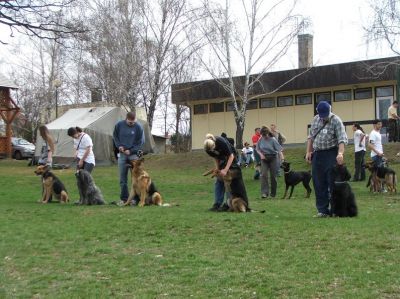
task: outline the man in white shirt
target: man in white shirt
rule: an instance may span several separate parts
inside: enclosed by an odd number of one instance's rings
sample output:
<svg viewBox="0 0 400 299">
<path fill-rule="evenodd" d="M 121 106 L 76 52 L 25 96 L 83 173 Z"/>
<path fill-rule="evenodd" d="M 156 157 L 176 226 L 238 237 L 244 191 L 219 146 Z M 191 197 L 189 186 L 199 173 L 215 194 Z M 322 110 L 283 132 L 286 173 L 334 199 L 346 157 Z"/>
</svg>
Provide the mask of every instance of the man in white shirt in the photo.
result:
<svg viewBox="0 0 400 299">
<path fill-rule="evenodd" d="M 241 160 L 244 160 L 245 162 L 245 167 L 248 167 L 249 164 L 254 161 L 253 156 L 253 148 L 251 148 L 249 143 L 247 142 L 245 142 L 244 145 L 245 146 L 242 150 Z"/>
<path fill-rule="evenodd" d="M 75 158 L 77 162 L 77 169 L 84 169 L 91 173 L 95 165 L 95 157 L 93 151 L 93 143 L 91 137 L 87 134 L 76 128 L 72 127 L 68 129 L 68 135 L 74 139 Z"/>
<path fill-rule="evenodd" d="M 368 146 L 371 151 L 371 157 L 376 167 L 380 167 L 381 166 L 383 161 L 382 161 L 384 154 L 383 152 L 382 139 L 380 132 L 380 130 L 382 127 L 382 122 L 378 119 L 377 119 L 373 121 L 373 129 L 370 134 Z"/>
<path fill-rule="evenodd" d="M 397 115 L 398 103 L 397 101 L 394 101 L 390 107 L 388 109 L 388 131 L 389 135 L 388 140 L 390 142 L 394 142 L 398 141 L 398 126 L 397 122 L 400 117 Z"/>
</svg>

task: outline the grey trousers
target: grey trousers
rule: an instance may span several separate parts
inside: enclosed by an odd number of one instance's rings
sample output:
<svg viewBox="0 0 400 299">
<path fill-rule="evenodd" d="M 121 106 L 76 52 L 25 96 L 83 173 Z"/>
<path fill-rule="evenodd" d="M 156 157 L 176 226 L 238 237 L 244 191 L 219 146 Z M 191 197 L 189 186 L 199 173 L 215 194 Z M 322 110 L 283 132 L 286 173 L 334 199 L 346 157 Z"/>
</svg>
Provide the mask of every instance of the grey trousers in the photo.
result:
<svg viewBox="0 0 400 299">
<path fill-rule="evenodd" d="M 276 177 L 279 165 L 278 155 L 274 155 L 272 156 L 266 155 L 264 160 L 261 160 L 261 175 L 260 179 L 261 183 L 261 194 L 266 194 L 267 196 L 276 197 L 277 183 Z M 268 172 L 270 177 L 271 182 L 271 186 L 269 186 L 269 181 Z"/>
</svg>

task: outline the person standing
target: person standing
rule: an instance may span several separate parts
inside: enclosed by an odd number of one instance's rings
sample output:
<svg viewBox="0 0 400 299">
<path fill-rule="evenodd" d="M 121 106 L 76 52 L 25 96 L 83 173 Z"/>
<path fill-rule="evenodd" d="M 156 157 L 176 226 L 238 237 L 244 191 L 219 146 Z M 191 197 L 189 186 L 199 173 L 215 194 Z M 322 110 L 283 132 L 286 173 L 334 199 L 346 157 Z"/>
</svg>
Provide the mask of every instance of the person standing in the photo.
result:
<svg viewBox="0 0 400 299">
<path fill-rule="evenodd" d="M 364 168 L 365 163 L 366 141 L 368 137 L 365 133 L 361 126 L 357 123 L 355 123 L 352 128 L 354 132 L 354 137 L 355 159 L 355 171 L 353 179 L 353 181 L 364 181 L 366 176 L 365 173 L 365 166 Z"/>
<path fill-rule="evenodd" d="M 255 128 L 255 132 L 253 136 L 252 137 L 253 151 L 254 155 L 255 169 L 254 179 L 257 180 L 259 179 L 260 175 L 260 171 L 261 159 L 256 149 L 256 145 L 260 138 L 261 138 L 260 129 L 261 128 Z"/>
<path fill-rule="evenodd" d="M 399 133 L 398 126 L 397 122 L 400 117 L 397 115 L 398 103 L 397 101 L 393 101 L 392 105 L 388 108 L 388 123 L 389 129 L 388 127 L 389 134 L 388 141 L 391 142 L 397 142 L 399 137 L 398 135 Z"/>
<path fill-rule="evenodd" d="M 77 169 L 83 169 L 91 173 L 95 166 L 95 158 L 93 150 L 93 143 L 91 138 L 88 134 L 83 132 L 81 128 L 77 127 L 70 127 L 67 132 L 68 136 L 73 138 L 75 154 L 75 159 L 77 163 Z"/>
<path fill-rule="evenodd" d="M 261 137 L 257 143 L 256 148 L 261 160 L 261 197 L 264 198 L 270 196 L 275 199 L 277 187 L 277 182 L 276 177 L 277 173 L 277 169 L 279 165 L 279 160 L 284 160 L 282 148 L 268 127 L 264 126 L 260 129 Z M 270 179 L 271 183 L 269 187 L 268 172 L 270 173 Z"/>
<path fill-rule="evenodd" d="M 124 205 L 129 196 L 128 184 L 128 165 L 130 161 L 139 159 L 142 148 L 145 142 L 144 130 L 140 123 L 136 121 L 136 112 L 128 112 L 125 120 L 121 120 L 115 125 L 113 135 L 113 141 L 119 152 L 118 162 L 120 187 L 120 200 L 119 205 Z M 134 198 L 134 204 L 138 204 L 138 198 Z"/>
<path fill-rule="evenodd" d="M 55 150 L 54 140 L 50 133 L 48 129 L 45 125 L 41 125 L 39 128 L 39 132 L 42 139 L 43 139 L 44 143 L 42 146 L 39 161 L 38 159 L 38 164 L 41 165 L 46 165 L 50 167 L 52 167 L 53 157 Z"/>
<path fill-rule="evenodd" d="M 383 162 L 383 155 L 384 157 L 382 142 L 382 138 L 380 132 L 381 127 L 382 129 L 382 124 L 381 120 L 377 119 L 376 118 L 373 122 L 373 129 L 370 134 L 369 137 L 368 147 L 371 151 L 371 158 L 373 161 L 375 166 L 378 167 L 382 166 Z"/>
<path fill-rule="evenodd" d="M 223 177 L 231 170 L 235 172 L 235 178 L 232 180 L 231 185 L 235 184 L 235 188 L 241 191 L 244 200 L 248 203 L 247 193 L 243 182 L 241 170 L 236 161 L 235 150 L 226 138 L 209 134 L 207 134 L 204 143 L 204 150 L 210 157 L 214 158 L 215 168 L 219 170 L 219 174 L 216 178 L 214 186 L 214 204 L 208 211 L 225 211 L 229 209 L 229 206 L 225 203 L 224 205 L 225 188 Z M 232 195 L 228 193 L 227 196 L 229 197 Z"/>
<path fill-rule="evenodd" d="M 330 216 L 330 206 L 331 192 L 333 189 L 333 182 L 331 178 L 331 172 L 336 163 L 341 166 L 344 162 L 344 154 L 345 146 L 348 142 L 345 128 L 341 119 L 336 115 L 331 112 L 331 107 L 329 103 L 325 101 L 320 101 L 317 106 L 317 115 L 312 119 L 310 134 L 307 140 L 306 161 L 312 164 L 312 177 L 315 191 L 316 201 L 316 207 L 318 212 L 315 217 L 321 218 Z"/>
<path fill-rule="evenodd" d="M 286 137 L 278 131 L 277 127 L 275 124 L 271 124 L 270 127 L 271 132 L 276 139 L 277 139 L 278 143 L 282 146 L 282 151 L 283 149 L 283 145 L 286 141 Z M 281 167 L 280 169 L 281 163 L 282 161 L 279 159 L 279 163 L 277 172 L 277 176 L 280 176 L 281 174 Z M 279 156 L 277 157 L 279 158 Z"/>
</svg>

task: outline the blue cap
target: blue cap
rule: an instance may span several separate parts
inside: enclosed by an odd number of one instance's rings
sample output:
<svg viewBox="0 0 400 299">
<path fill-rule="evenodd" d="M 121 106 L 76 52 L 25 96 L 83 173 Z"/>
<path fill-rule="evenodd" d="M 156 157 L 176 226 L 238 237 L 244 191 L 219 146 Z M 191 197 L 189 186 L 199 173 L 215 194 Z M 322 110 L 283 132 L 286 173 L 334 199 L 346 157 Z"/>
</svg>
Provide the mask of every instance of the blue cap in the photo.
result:
<svg viewBox="0 0 400 299">
<path fill-rule="evenodd" d="M 316 109 L 320 118 L 324 118 L 328 117 L 331 111 L 331 107 L 329 103 L 325 101 L 320 101 L 322 102 L 319 102 Z"/>
</svg>

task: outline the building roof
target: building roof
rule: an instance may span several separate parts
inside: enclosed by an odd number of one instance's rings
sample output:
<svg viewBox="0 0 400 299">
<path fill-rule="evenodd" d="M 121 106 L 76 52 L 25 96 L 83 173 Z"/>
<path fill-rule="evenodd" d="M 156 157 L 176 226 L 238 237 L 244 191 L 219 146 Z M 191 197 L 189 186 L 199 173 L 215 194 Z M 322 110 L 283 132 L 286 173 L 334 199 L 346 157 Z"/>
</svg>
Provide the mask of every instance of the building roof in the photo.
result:
<svg viewBox="0 0 400 299">
<path fill-rule="evenodd" d="M 397 69 L 400 64 L 400 56 L 386 58 L 345 63 L 313 67 L 309 69 L 296 69 L 266 73 L 260 77 L 260 84 L 255 84 L 249 96 L 255 96 L 277 92 L 328 87 L 342 85 L 357 84 L 380 81 L 396 80 Z M 181 83 L 172 85 L 172 102 L 176 104 L 186 104 L 189 102 L 211 99 L 218 99 L 229 98 L 230 96 L 216 80 L 208 80 L 195 82 Z M 234 80 L 238 83 L 244 82 L 244 76 L 234 77 Z M 257 75 L 252 76 L 254 79 Z M 228 79 L 221 79 L 226 81 Z"/>
<path fill-rule="evenodd" d="M 18 85 L 17 87 L 12 81 L 2 74 L 0 72 L 0 87 L 6 87 L 16 89 L 18 89 Z"/>
</svg>

